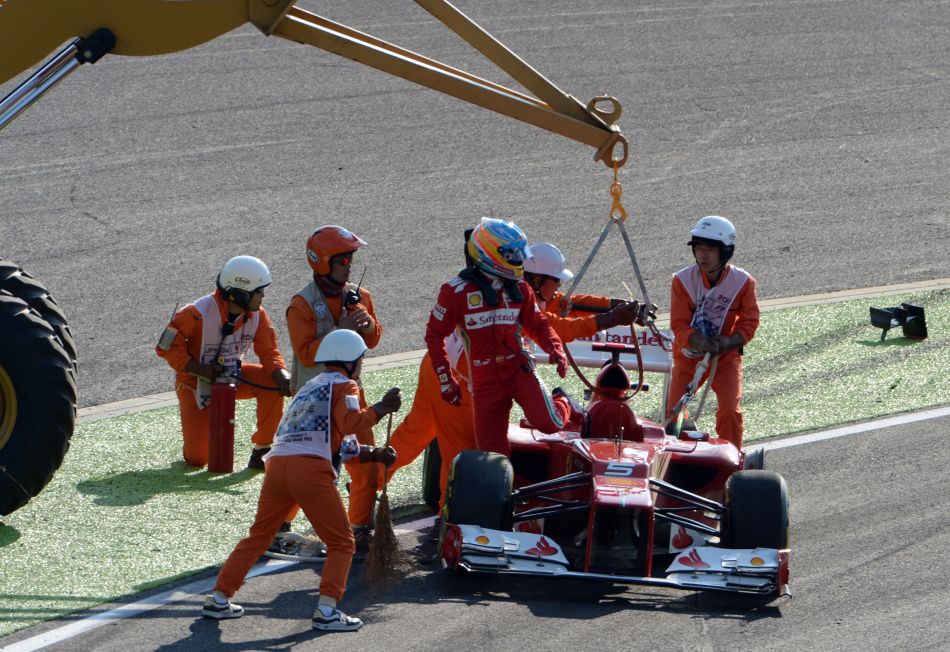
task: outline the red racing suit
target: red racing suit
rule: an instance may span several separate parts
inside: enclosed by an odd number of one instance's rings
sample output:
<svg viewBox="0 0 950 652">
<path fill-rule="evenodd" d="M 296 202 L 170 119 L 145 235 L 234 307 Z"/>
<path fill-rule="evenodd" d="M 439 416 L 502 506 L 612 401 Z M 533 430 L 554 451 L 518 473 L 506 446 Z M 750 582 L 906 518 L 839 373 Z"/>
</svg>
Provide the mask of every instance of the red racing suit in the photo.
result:
<svg viewBox="0 0 950 652">
<path fill-rule="evenodd" d="M 512 283 L 522 295 L 518 302 L 500 281 L 482 284 L 498 303 L 493 306 L 487 301 L 479 284 L 459 276 L 444 284 L 428 322 L 425 338 L 429 354 L 444 396 L 457 381 L 453 375 L 444 340 L 457 326 L 465 345 L 473 391 L 475 435 L 479 449 L 511 456 L 507 434 L 512 401 L 517 401 L 530 423 L 541 432 L 554 433 L 563 428 L 571 413 L 570 405 L 564 397 L 552 398 L 524 346 L 522 331 L 537 343 L 543 351 L 563 357 L 562 343 L 537 304 L 532 290 L 522 278 Z"/>
</svg>

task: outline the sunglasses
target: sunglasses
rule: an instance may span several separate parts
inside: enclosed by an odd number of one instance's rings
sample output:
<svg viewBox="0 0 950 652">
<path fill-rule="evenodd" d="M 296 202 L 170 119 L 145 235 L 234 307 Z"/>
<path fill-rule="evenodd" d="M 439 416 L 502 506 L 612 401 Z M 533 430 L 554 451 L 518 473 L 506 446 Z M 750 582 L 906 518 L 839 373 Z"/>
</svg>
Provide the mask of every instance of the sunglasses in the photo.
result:
<svg viewBox="0 0 950 652">
<path fill-rule="evenodd" d="M 331 264 L 336 264 L 340 266 L 345 266 L 351 263 L 354 258 L 353 254 L 348 254 L 350 255 L 332 257 L 330 260 Z"/>
</svg>

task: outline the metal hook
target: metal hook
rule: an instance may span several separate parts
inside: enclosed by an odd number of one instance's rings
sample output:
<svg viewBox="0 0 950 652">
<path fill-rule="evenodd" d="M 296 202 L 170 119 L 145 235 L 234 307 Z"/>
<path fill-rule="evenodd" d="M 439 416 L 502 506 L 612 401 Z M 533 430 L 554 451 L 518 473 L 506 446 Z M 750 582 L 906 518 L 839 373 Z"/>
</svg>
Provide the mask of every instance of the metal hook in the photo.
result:
<svg viewBox="0 0 950 652">
<path fill-rule="evenodd" d="M 622 187 L 616 180 L 611 186 L 610 192 L 614 200 L 610 211 L 610 215 L 613 220 L 625 221 L 627 216 L 624 208 L 620 200 L 622 193 Z M 616 174 L 616 167 L 615 169 L 615 176 Z"/>
</svg>

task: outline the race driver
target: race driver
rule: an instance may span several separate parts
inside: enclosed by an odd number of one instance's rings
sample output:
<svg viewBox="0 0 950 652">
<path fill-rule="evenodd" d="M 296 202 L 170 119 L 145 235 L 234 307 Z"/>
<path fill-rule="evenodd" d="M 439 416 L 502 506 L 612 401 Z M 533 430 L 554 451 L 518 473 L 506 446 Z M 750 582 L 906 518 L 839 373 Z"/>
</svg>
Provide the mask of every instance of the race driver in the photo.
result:
<svg viewBox="0 0 950 652">
<path fill-rule="evenodd" d="M 700 382 L 704 384 L 712 368 L 712 357 L 718 357 L 711 387 L 717 396 L 716 434 L 741 449 L 743 440 L 743 421 L 740 407 L 743 345 L 751 341 L 759 325 L 760 313 L 756 297 L 756 284 L 754 278 L 744 270 L 728 263 L 735 250 L 736 231 L 730 220 L 717 216 L 701 218 L 691 233 L 690 245 L 696 263 L 676 273 L 673 277 L 671 299 L 671 328 L 674 334 L 674 357 L 667 411 L 672 410 L 693 378 L 698 363 L 708 352 L 711 356 L 710 365 Z"/>
<path fill-rule="evenodd" d="M 456 328 L 444 341 L 453 374 L 459 381 L 461 405 L 455 406 L 441 400 L 440 384 L 431 363 L 428 351 L 420 364 L 417 388 L 411 409 L 392 435 L 391 446 L 398 452 L 398 460 L 389 470 L 390 475 L 400 468 L 413 462 L 433 439 L 437 438 L 442 461 L 440 476 L 441 508 L 452 460 L 463 450 L 476 448 L 473 406 L 468 374 L 469 366 L 462 339 Z M 566 262 L 562 254 L 553 244 L 541 243 L 530 246 L 532 257 L 524 262 L 524 278 L 534 290 L 536 300 L 562 342 L 566 343 L 580 337 L 587 337 L 601 330 L 619 325 L 627 325 L 642 317 L 639 303 L 586 295 L 574 295 L 571 299 L 583 305 L 609 308 L 613 310 L 595 316 L 585 312 L 573 311 L 563 318 L 554 313 L 567 303 L 557 291 L 562 280 L 573 279 L 573 273 L 566 269 Z M 378 482 L 383 483 L 382 470 Z"/>
<path fill-rule="evenodd" d="M 474 410 L 475 437 L 479 449 L 511 456 L 507 434 L 510 411 L 514 400 L 521 406 L 527 419 L 541 432 L 552 433 L 560 431 L 573 412 L 567 396 L 551 397 L 524 345 L 522 332 L 532 338 L 545 353 L 554 356 L 560 377 L 566 377 L 567 363 L 560 340 L 537 305 L 533 293 L 523 278 L 524 260 L 530 257 L 527 240 L 521 229 L 511 222 L 483 217 L 469 239 L 468 250 L 474 264 L 443 285 L 427 325 L 425 339 L 443 401 L 461 407 L 462 393 L 458 378 L 453 374 L 444 339 L 458 329 L 468 357 Z"/>
<path fill-rule="evenodd" d="M 341 226 L 330 225 L 318 228 L 308 238 L 306 248 L 307 260 L 313 272 L 312 279 L 292 299 L 286 313 L 287 325 L 294 354 L 290 386 L 295 391 L 324 371 L 324 365 L 312 362 L 326 334 L 345 328 L 358 334 L 370 350 L 378 346 L 382 333 L 382 326 L 377 319 L 370 293 L 365 287 L 349 282 L 356 252 L 368 243 Z M 378 469 L 375 463 L 359 464 L 354 462 L 345 465 L 350 476 L 348 516 L 355 534 L 357 549 L 367 551 L 372 536 L 371 525 L 376 494 Z M 375 446 L 375 438 L 371 425 L 354 433 L 361 445 Z M 362 386 L 359 382 L 361 406 L 366 407 Z"/>
<path fill-rule="evenodd" d="M 277 391 L 266 390 L 242 383 L 236 387 L 237 400 L 257 399 L 257 428 L 252 438 L 255 447 L 248 464 L 248 468 L 263 468 L 262 456 L 268 451 L 283 413 L 284 396 L 290 396 L 290 376 L 278 348 L 275 330 L 261 305 L 265 288 L 272 282 L 269 270 L 261 260 L 250 256 L 237 256 L 226 263 L 217 278 L 217 290 L 178 311 L 163 333 L 155 352 L 176 371 L 176 393 L 179 401 L 183 438 L 183 455 L 187 465 L 199 467 L 208 464 L 208 444 L 210 428 L 210 384 L 226 369 L 233 369 L 240 365 L 241 377 L 259 385 L 276 385 Z M 241 363 L 252 346 L 261 364 Z"/>
</svg>

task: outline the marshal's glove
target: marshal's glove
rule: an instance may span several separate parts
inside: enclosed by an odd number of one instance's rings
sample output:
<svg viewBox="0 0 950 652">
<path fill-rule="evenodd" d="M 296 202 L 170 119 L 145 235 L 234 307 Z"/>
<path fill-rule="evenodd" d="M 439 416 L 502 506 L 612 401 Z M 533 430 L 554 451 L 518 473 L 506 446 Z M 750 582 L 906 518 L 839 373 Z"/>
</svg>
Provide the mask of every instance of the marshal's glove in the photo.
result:
<svg viewBox="0 0 950 652">
<path fill-rule="evenodd" d="M 451 371 L 447 366 L 441 366 L 435 370 L 440 384 L 440 392 L 443 400 L 448 403 L 454 406 L 461 406 L 461 393 L 460 388 Z"/>
<path fill-rule="evenodd" d="M 386 447 L 378 447 L 362 446 L 359 455 L 359 459 L 361 463 L 382 463 L 388 467 L 395 463 L 397 458 L 397 454 L 394 448 L 390 446 Z"/>
<path fill-rule="evenodd" d="M 386 393 L 382 399 L 371 407 L 375 410 L 380 420 L 381 418 L 388 414 L 396 412 L 400 409 L 402 397 L 401 390 L 397 387 L 393 387 Z"/>
</svg>

